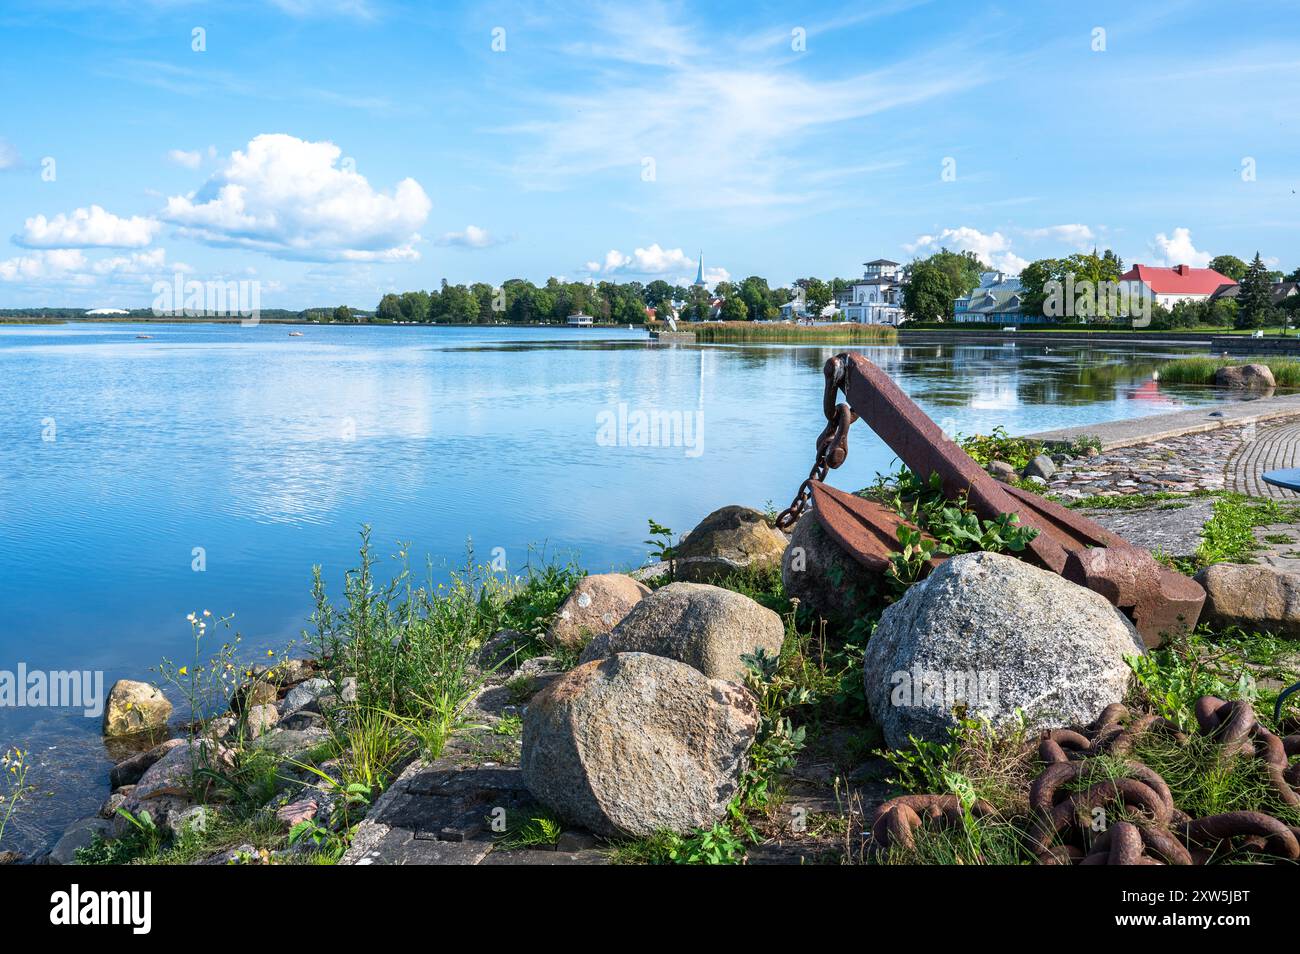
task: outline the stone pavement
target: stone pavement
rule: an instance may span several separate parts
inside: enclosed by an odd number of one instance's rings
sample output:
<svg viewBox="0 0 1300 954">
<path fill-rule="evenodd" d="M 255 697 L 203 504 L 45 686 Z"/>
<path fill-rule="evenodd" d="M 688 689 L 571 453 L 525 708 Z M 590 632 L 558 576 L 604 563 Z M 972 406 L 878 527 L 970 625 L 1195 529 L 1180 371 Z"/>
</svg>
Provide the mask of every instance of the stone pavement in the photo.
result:
<svg viewBox="0 0 1300 954">
<path fill-rule="evenodd" d="M 1300 467 L 1300 421 L 1289 420 L 1279 424 L 1257 427 L 1253 435 L 1248 433 L 1228 463 L 1227 471 L 1230 488 L 1254 496 L 1293 501 L 1300 500 L 1300 494 L 1265 483 L 1261 474 L 1271 470 Z"/>
</svg>

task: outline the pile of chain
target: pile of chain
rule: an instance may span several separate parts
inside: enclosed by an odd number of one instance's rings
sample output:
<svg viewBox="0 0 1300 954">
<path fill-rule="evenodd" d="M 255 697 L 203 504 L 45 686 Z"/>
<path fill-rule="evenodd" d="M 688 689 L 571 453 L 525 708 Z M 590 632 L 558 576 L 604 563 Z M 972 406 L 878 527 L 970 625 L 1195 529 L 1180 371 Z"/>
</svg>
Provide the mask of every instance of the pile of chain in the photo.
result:
<svg viewBox="0 0 1300 954">
<path fill-rule="evenodd" d="M 824 367 L 823 413 L 827 423 L 815 442 L 815 459 L 808 477 L 800 485 L 790 505 L 778 515 L 775 524 L 777 529 L 788 532 L 810 506 L 812 481 L 825 481 L 829 470 L 839 468 L 847 458 L 849 429 L 858 418 L 847 403 L 838 402 L 839 391 L 844 375 L 843 355 L 829 360 Z"/>
<path fill-rule="evenodd" d="M 1128 757 L 1141 735 L 1159 732 L 1178 745 L 1187 745 L 1188 737 L 1176 724 L 1149 713 L 1132 716 L 1125 706 L 1114 703 L 1086 728 L 1045 731 L 1037 752 L 1045 767 L 1029 788 L 1030 844 L 1041 864 L 1201 865 L 1230 851 L 1253 853 L 1265 860 L 1300 861 L 1300 829 L 1263 812 L 1239 811 L 1192 819 L 1176 806 L 1165 779 L 1149 767 Z M 1223 758 L 1259 758 L 1281 803 L 1300 807 L 1300 764 L 1288 766 L 1289 756 L 1300 755 L 1300 731 L 1282 738 L 1260 724 L 1250 703 L 1206 696 L 1199 699 L 1194 710 L 1200 733 L 1220 745 Z M 913 832 L 925 822 L 938 827 L 961 827 L 966 813 L 954 795 L 905 795 L 886 802 L 876 812 L 872 832 L 875 850 L 884 851 L 892 846 L 915 847 Z M 1108 778 L 1072 792 L 1066 787 L 1086 783 L 1091 774 L 1089 760 L 1100 753 L 1123 762 L 1124 778 Z M 969 812 L 978 819 L 995 814 L 994 806 L 978 801 Z M 1125 819 L 1105 824 L 1110 812 Z"/>
</svg>

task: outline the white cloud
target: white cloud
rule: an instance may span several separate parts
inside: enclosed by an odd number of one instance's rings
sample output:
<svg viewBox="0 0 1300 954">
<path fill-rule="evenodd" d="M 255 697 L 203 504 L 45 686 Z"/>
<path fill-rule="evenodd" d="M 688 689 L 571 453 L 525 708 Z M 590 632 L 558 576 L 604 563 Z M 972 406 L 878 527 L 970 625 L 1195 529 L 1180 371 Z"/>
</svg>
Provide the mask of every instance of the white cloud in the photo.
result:
<svg viewBox="0 0 1300 954">
<path fill-rule="evenodd" d="M 190 273 L 193 267 L 182 263 L 168 265 L 166 250 L 161 248 L 92 260 L 79 248 L 42 250 L 0 261 L 0 281 L 12 283 L 41 283 L 42 288 L 47 285 L 87 287 L 104 282 L 147 282 L 177 272 Z"/>
<path fill-rule="evenodd" d="M 21 157 L 16 148 L 6 140 L 0 138 L 0 171 L 4 171 L 18 168 L 21 164 Z"/>
<path fill-rule="evenodd" d="M 881 64 L 873 60 L 870 68 L 825 78 L 808 75 L 806 59 L 778 54 L 721 55 L 736 39 L 696 22 L 683 22 L 676 6 L 646 1 L 633 5 L 602 5 L 582 27 L 591 41 L 562 50 L 571 66 L 592 71 L 588 82 L 567 93 L 526 91 L 526 118 L 499 131 L 535 140 L 536 145 L 523 150 L 511 169 L 522 186 L 533 189 L 565 188 L 570 182 L 606 173 L 638 181 L 653 158 L 654 186 L 647 185 L 646 202 L 767 214 L 775 207 L 805 213 L 813 200 L 842 203 L 842 194 L 815 178 L 827 160 L 810 155 L 809 143 L 840 162 L 864 128 L 888 128 L 887 120 L 868 127 L 862 120 L 959 92 L 986 80 L 985 58 L 964 56 L 956 49 L 936 48 L 918 57 Z M 866 175 L 855 184 L 863 189 L 880 188 L 880 178 Z"/>
<path fill-rule="evenodd" d="M 1157 234 L 1150 247 L 1163 265 L 1170 266 L 1184 264 L 1196 267 L 1204 267 L 1208 265 L 1212 257 L 1210 253 L 1197 250 L 1193 245 L 1189 228 L 1179 227 L 1174 229 L 1172 237 L 1162 233 Z"/>
<path fill-rule="evenodd" d="M 330 142 L 309 142 L 284 134 L 260 134 L 243 150 L 234 151 L 224 166 L 196 192 L 169 198 L 161 218 L 178 226 L 180 234 L 217 246 L 249 248 L 282 258 L 312 261 L 393 262 L 418 260 L 419 229 L 427 219 L 432 204 L 420 185 L 412 178 L 402 179 L 390 194 L 373 190 L 366 178 L 340 162 L 341 148 Z"/>
<path fill-rule="evenodd" d="M 79 208 L 69 215 L 61 213 L 50 219 L 40 214 L 27 219 L 22 233 L 13 237 L 15 244 L 29 248 L 60 249 L 101 247 L 136 248 L 148 246 L 161 227 L 161 223 L 152 218 L 137 216 L 123 218 L 108 212 L 100 206 L 92 205 L 88 209 Z"/>
<path fill-rule="evenodd" d="M 202 160 L 202 154 L 198 151 L 187 151 L 179 149 L 170 149 L 167 154 L 167 158 L 174 163 L 193 170 L 198 169 Z"/>
<path fill-rule="evenodd" d="M 587 262 L 589 270 L 610 274 L 622 273 L 640 275 L 661 275 L 694 268 L 697 262 L 680 248 L 666 250 L 656 243 L 646 248 L 636 248 L 631 255 L 626 255 L 618 250 L 613 249 L 606 253 L 603 263 Z"/>
<path fill-rule="evenodd" d="M 975 253 L 981 261 L 1000 271 L 1017 274 L 1030 263 L 1012 251 L 1010 239 L 998 232 L 983 233 L 976 229 L 964 226 L 956 228 L 945 228 L 936 235 L 921 235 L 913 242 L 904 244 L 905 251 L 914 254 L 928 254 L 943 248 L 953 251 L 969 251 Z"/>
<path fill-rule="evenodd" d="M 490 234 L 487 230 L 471 224 L 466 226 L 465 231 L 444 233 L 438 241 L 439 245 L 456 246 L 478 249 L 486 248 L 502 243 L 504 240 Z"/>
<path fill-rule="evenodd" d="M 1095 241 L 1096 235 L 1089 226 L 1082 224 L 1064 224 L 1027 230 L 1026 234 L 1035 239 L 1048 239 L 1068 245 L 1079 250 L 1086 250 Z"/>
</svg>

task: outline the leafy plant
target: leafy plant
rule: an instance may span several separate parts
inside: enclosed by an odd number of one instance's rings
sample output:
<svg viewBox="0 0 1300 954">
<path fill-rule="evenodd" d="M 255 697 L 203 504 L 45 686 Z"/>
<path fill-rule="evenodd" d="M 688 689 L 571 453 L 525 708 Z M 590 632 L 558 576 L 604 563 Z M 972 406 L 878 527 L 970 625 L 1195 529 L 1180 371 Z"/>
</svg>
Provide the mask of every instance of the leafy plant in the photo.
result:
<svg viewBox="0 0 1300 954">
<path fill-rule="evenodd" d="M 995 426 L 989 435 L 978 434 L 969 436 L 958 435 L 958 443 L 980 466 L 985 467 L 994 460 L 1000 460 L 1019 470 L 1025 466 L 1033 459 L 1044 452 L 1043 443 L 1032 439 L 1011 437 L 1003 426 Z"/>
<path fill-rule="evenodd" d="M 26 783 L 29 767 L 26 750 L 15 747 L 6 751 L 0 759 L 0 777 L 3 787 L 0 791 L 0 844 L 2 844 L 4 833 L 18 805 L 29 794 L 29 788 Z"/>
<path fill-rule="evenodd" d="M 669 528 L 659 524 L 651 517 L 648 521 L 651 537 L 643 542 L 651 548 L 649 555 L 658 562 L 669 562 L 669 579 L 675 578 L 675 566 L 673 538 L 673 531 Z"/>
</svg>

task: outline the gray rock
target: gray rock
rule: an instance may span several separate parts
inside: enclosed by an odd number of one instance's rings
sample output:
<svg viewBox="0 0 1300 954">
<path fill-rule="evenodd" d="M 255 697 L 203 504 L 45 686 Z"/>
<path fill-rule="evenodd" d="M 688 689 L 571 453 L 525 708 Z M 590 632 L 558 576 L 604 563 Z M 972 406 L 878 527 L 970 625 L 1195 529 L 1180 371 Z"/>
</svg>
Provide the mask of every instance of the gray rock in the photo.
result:
<svg viewBox="0 0 1300 954">
<path fill-rule="evenodd" d="M 332 691 L 332 685 L 329 680 L 322 678 L 312 678 L 291 689 L 285 697 L 283 705 L 285 713 L 291 712 L 316 701 L 322 696 Z"/>
<path fill-rule="evenodd" d="M 111 737 L 129 735 L 165 727 L 173 707 L 159 689 L 146 683 L 130 680 L 118 680 L 111 688 L 105 707 L 103 719 L 103 735 Z"/>
<path fill-rule="evenodd" d="M 291 658 L 271 665 L 259 664 L 253 667 L 252 671 L 255 676 L 280 687 L 292 686 L 311 678 L 316 671 L 317 665 L 314 660 L 303 658 Z"/>
<path fill-rule="evenodd" d="M 677 582 L 657 590 L 638 604 L 608 637 L 582 657 L 589 661 L 601 653 L 642 652 L 678 660 L 694 667 L 710 678 L 726 679 L 743 684 L 746 671 L 742 656 L 761 649 L 771 656 L 779 654 L 784 637 L 784 624 L 777 614 L 743 595 L 711 585 Z"/>
<path fill-rule="evenodd" d="M 239 714 L 256 705 L 269 704 L 275 704 L 279 694 L 277 686 L 269 680 L 260 678 L 254 678 L 234 691 L 231 697 L 231 708 L 234 713 Z"/>
<path fill-rule="evenodd" d="M 1045 480 L 1053 476 L 1056 472 L 1057 468 L 1051 457 L 1045 454 L 1040 454 L 1029 462 L 1021 471 L 1021 477 L 1032 478 L 1036 477 Z"/>
<path fill-rule="evenodd" d="M 174 748 L 185 744 L 184 739 L 170 739 L 144 752 L 135 755 L 114 766 L 110 773 L 110 787 L 115 790 L 127 785 L 135 785 L 148 769 Z"/>
<path fill-rule="evenodd" d="M 589 662 L 570 671 L 533 700 L 525 715 L 521 763 L 524 779 L 532 795 L 562 818 L 601 835 L 646 835 L 665 830 L 685 832 L 717 823 L 734 794 L 758 725 L 758 711 L 750 693 L 736 684 L 707 677 L 685 663 L 645 653 L 619 653 L 605 660 Z"/>
<path fill-rule="evenodd" d="M 329 737 L 329 731 L 312 728 L 297 730 L 275 728 L 256 740 L 256 746 L 287 758 L 299 759 L 305 753 Z"/>
<path fill-rule="evenodd" d="M 1202 569 L 1195 577 L 1208 594 L 1201 619 L 1218 627 L 1237 625 L 1249 630 L 1266 631 L 1289 638 L 1300 638 L 1300 574 L 1284 571 L 1272 566 L 1222 563 Z"/>
<path fill-rule="evenodd" d="M 324 729 L 326 725 L 325 717 L 317 712 L 300 709 L 281 719 L 277 726 L 289 730 Z"/>
<path fill-rule="evenodd" d="M 112 827 L 109 821 L 98 816 L 81 820 L 65 831 L 48 855 L 48 864 L 68 865 L 76 863 L 76 851 L 90 846 L 97 837 L 108 837 Z"/>
<path fill-rule="evenodd" d="M 1005 483 L 1013 483 L 1017 480 L 1018 475 L 1014 467 L 1009 463 L 999 460 L 993 460 L 987 467 L 988 472 L 996 479 Z"/>
<path fill-rule="evenodd" d="M 135 787 L 128 801 L 137 804 L 147 800 L 164 796 L 186 797 L 190 795 L 200 783 L 196 776 L 196 770 L 202 768 L 222 769 L 231 766 L 231 757 L 228 749 L 210 741 L 189 741 L 170 749 L 144 772 Z"/>
<path fill-rule="evenodd" d="M 494 670 L 506 668 L 522 646 L 528 639 L 527 635 L 516 630 L 505 629 L 496 633 L 481 645 L 475 657 L 476 665 L 485 670 Z"/>
<path fill-rule="evenodd" d="M 782 578 L 787 595 L 800 601 L 801 606 L 826 619 L 841 629 L 847 629 L 862 616 L 874 592 L 881 582 L 879 575 L 870 571 L 855 559 L 827 534 L 813 513 L 807 513 L 797 522 L 782 561 Z"/>
<path fill-rule="evenodd" d="M 595 636 L 609 631 L 620 622 L 635 605 L 651 591 L 644 584 L 624 574 L 611 573 L 587 576 L 581 579 L 559 609 L 547 635 L 549 642 L 556 647 L 579 648 Z"/>
<path fill-rule="evenodd" d="M 1103 597 L 1047 571 L 1004 555 L 980 552 L 951 557 L 886 611 L 865 650 L 864 681 L 869 709 L 891 747 L 906 747 L 909 737 L 943 742 L 956 722 L 955 707 L 989 721 L 996 729 L 1014 724 L 1021 709 L 1031 729 L 1090 722 L 1106 705 L 1123 699 L 1132 673 L 1124 658 L 1144 653 L 1143 643 L 1132 624 Z"/>
<path fill-rule="evenodd" d="M 749 569 L 758 570 L 778 567 L 787 543 L 785 535 L 770 524 L 765 514 L 751 508 L 733 505 L 721 508 L 706 516 L 674 549 L 676 579 L 693 582 L 711 582 L 732 572 Z"/>
<path fill-rule="evenodd" d="M 181 837 L 188 833 L 202 833 L 217 817 L 214 809 L 206 805 L 193 805 L 181 810 L 170 812 L 163 821 L 164 826 L 171 831 L 173 837 Z"/>
</svg>

